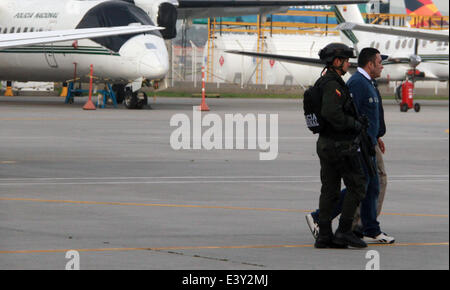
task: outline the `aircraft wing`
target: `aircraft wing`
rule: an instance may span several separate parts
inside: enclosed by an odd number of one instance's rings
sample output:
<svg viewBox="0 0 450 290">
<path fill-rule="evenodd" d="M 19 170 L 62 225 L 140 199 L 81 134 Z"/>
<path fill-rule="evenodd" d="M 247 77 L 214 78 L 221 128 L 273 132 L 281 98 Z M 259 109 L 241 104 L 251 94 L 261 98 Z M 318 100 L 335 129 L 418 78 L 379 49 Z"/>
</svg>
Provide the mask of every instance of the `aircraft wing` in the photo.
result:
<svg viewBox="0 0 450 290">
<path fill-rule="evenodd" d="M 320 59 L 316 58 L 311 58 L 294 56 L 286 55 L 281 55 L 266 53 L 260 53 L 256 52 L 244 51 L 231 50 L 224 52 L 252 57 L 256 57 L 270 59 L 282 62 L 313 66 L 322 68 L 326 66 Z M 357 63 L 351 63 L 351 68 L 357 68 Z"/>
<path fill-rule="evenodd" d="M 132 25 L 128 26 L 113 27 L 101 28 L 95 28 L 77 29 L 54 31 L 48 31 L 24 33 L 0 34 L 0 50 L 15 47 L 58 42 L 78 40 L 81 39 L 86 39 L 118 35 L 129 34 L 142 33 L 155 30 L 161 30 L 165 28 L 147 25 Z"/>
<path fill-rule="evenodd" d="M 274 13 L 287 11 L 290 6 L 330 5 L 361 4 L 369 2 L 369 0 L 286 0 L 282 1 L 262 0 L 213 0 L 209 1 L 199 0 L 178 0 L 179 4 L 178 9 L 178 18 L 181 19 L 205 18 L 225 16 L 225 17 Z"/>
<path fill-rule="evenodd" d="M 361 24 L 349 22 L 338 24 L 337 29 L 340 30 L 353 30 L 384 34 L 415 38 L 433 41 L 440 41 L 449 42 L 449 31 L 447 30 L 440 31 L 409 28 L 396 27 L 380 25 L 370 24 Z"/>
<path fill-rule="evenodd" d="M 320 59 L 316 58 L 301 57 L 297 56 L 287 55 L 282 55 L 266 53 L 245 51 L 230 50 L 224 52 L 228 53 L 261 58 L 270 59 L 282 62 L 318 67 L 322 68 L 326 66 Z M 382 55 L 383 65 L 406 64 L 410 64 L 410 58 L 391 58 L 386 55 Z M 357 62 L 354 62 L 351 58 L 350 63 L 350 70 L 354 70 L 358 67 Z"/>
</svg>

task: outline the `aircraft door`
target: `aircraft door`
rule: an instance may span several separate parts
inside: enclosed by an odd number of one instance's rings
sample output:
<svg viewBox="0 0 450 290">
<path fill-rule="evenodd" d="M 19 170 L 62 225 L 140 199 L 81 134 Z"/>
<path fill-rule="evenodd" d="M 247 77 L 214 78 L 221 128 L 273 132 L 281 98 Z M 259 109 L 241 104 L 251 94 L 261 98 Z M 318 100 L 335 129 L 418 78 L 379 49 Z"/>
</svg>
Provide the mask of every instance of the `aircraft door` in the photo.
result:
<svg viewBox="0 0 450 290">
<path fill-rule="evenodd" d="M 46 60 L 48 64 L 51 68 L 57 68 L 58 66 L 57 61 L 55 55 L 55 51 L 53 42 L 52 44 L 44 45 L 44 51 Z M 48 26 L 48 31 L 55 30 L 53 29 L 56 24 L 56 21 L 52 19 Z"/>
<path fill-rule="evenodd" d="M 49 44 L 51 45 L 45 45 L 45 57 L 48 64 L 51 68 L 57 68 L 58 66 L 55 55 L 54 51 L 54 47 L 53 44 Z"/>
</svg>

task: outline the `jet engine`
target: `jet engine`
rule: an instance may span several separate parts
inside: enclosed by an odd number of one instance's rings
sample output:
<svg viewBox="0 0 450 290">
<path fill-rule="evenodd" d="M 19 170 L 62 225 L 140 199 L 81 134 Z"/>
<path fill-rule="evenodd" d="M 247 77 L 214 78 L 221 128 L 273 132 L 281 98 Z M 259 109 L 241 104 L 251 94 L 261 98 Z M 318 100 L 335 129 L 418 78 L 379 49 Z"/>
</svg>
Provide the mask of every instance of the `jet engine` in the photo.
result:
<svg viewBox="0 0 450 290">
<path fill-rule="evenodd" d="M 157 26 L 164 27 L 164 30 L 160 31 L 164 39 L 172 39 L 176 37 L 176 32 L 177 12 L 177 8 L 179 4 L 177 0 L 124 0 L 124 1 L 132 3 L 144 10 L 148 14 L 151 19 Z"/>
</svg>

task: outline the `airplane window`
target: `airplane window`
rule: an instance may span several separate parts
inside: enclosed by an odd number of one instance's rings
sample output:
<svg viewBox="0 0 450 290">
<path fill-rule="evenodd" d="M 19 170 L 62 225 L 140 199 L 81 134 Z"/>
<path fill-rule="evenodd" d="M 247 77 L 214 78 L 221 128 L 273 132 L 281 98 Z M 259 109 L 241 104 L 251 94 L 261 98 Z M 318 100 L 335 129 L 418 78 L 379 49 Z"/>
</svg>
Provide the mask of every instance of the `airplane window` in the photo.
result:
<svg viewBox="0 0 450 290">
<path fill-rule="evenodd" d="M 20 27 L 17 29 L 17 33 L 20 33 L 21 32 L 21 28 Z"/>
<path fill-rule="evenodd" d="M 427 46 L 427 42 L 425 39 L 423 42 L 423 47 L 425 48 Z"/>
<path fill-rule="evenodd" d="M 407 40 L 403 40 L 402 44 L 402 48 L 405 48 L 407 44 Z"/>
<path fill-rule="evenodd" d="M 398 49 L 400 48 L 400 42 L 402 41 L 398 40 L 396 43 L 396 47 L 395 45 L 396 49 Z"/>
<path fill-rule="evenodd" d="M 30 32 L 34 32 L 34 28 L 32 27 L 30 30 Z"/>
<path fill-rule="evenodd" d="M 374 40 L 372 43 L 371 41 L 370 47 L 374 48 L 375 44 Z"/>
<path fill-rule="evenodd" d="M 140 23 L 146 25 L 155 25 L 150 18 L 147 13 L 140 8 L 130 3 L 119 1 L 107 1 L 97 5 L 86 13 L 86 14 L 76 28 L 110 27 L 121 26 L 126 26 L 132 23 Z M 136 35 L 135 33 L 130 35 L 124 35 L 98 38 L 92 39 L 94 41 L 113 51 L 118 52 L 124 43 Z M 151 34 L 161 37 L 160 31 L 154 31 L 146 33 Z"/>
<path fill-rule="evenodd" d="M 3 33 L 4 34 L 6 34 L 8 32 L 8 28 L 4 28 Z"/>
<path fill-rule="evenodd" d="M 24 33 L 28 32 L 28 27 L 25 27 L 23 31 Z"/>
<path fill-rule="evenodd" d="M 449 44 L 450 43 L 446 42 L 445 41 L 444 46 L 449 46 Z"/>
<path fill-rule="evenodd" d="M 43 32 L 45 30 L 43 28 L 39 28 L 38 32 Z"/>
<path fill-rule="evenodd" d="M 377 42 L 376 45 L 376 49 L 379 49 L 380 45 L 381 44 Z"/>
<path fill-rule="evenodd" d="M 388 50 L 390 46 L 390 43 L 392 42 L 388 41 L 387 40 L 385 47 L 386 50 Z"/>
<path fill-rule="evenodd" d="M 13 27 L 10 29 L 10 33 L 14 33 L 15 31 L 15 27 Z"/>
<path fill-rule="evenodd" d="M 414 43 L 414 39 L 410 39 L 409 42 L 408 47 L 411 48 L 413 47 Z"/>
<path fill-rule="evenodd" d="M 438 42 L 437 46 L 440 47 L 444 44 L 442 42 Z"/>
</svg>

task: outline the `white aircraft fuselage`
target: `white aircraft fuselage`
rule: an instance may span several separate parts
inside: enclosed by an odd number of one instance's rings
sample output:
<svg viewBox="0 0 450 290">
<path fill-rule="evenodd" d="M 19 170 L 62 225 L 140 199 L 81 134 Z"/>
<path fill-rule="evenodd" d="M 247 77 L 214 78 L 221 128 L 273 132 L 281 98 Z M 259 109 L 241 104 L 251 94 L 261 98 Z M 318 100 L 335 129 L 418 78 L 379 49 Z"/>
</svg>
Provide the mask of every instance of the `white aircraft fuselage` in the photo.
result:
<svg viewBox="0 0 450 290">
<path fill-rule="evenodd" d="M 411 58 L 411 64 L 399 64 L 386 66 L 382 74 L 382 79 L 391 80 L 402 80 L 405 76 L 405 72 L 412 69 L 411 65 L 418 55 L 422 61 L 417 67 L 418 70 L 424 73 L 426 79 L 447 80 L 449 79 L 449 62 L 448 58 L 449 54 L 449 42 L 444 42 L 419 40 L 419 46 L 417 56 L 414 55 L 414 47 L 415 39 L 402 37 L 391 36 L 369 33 L 374 36 L 374 37 L 369 40 L 369 38 L 364 39 L 358 44 L 358 48 L 362 48 L 370 46 L 379 49 L 382 54 L 388 55 L 391 59 L 409 57 Z"/>
<path fill-rule="evenodd" d="M 402 59 L 409 58 L 411 62 L 391 65 L 386 65 L 381 77 L 382 80 L 405 80 L 405 72 L 414 68 L 414 64 L 418 64 L 417 69 L 425 74 L 425 79 L 449 81 L 449 41 L 432 41 L 420 39 L 418 44 L 417 55 L 415 51 L 415 43 L 416 39 L 409 37 L 396 36 L 376 33 L 357 31 L 352 31 L 350 35 L 346 32 L 341 33 L 343 39 L 345 39 L 344 34 L 349 38 L 356 37 L 357 41 L 355 45 L 358 50 L 368 47 L 373 47 L 378 49 L 383 55 L 388 55 L 390 59 Z M 347 6 L 337 6 L 341 15 L 345 21 L 356 23 L 365 23 L 357 5 L 349 5 Z"/>
<path fill-rule="evenodd" d="M 65 42 L 43 45 L 37 45 L 0 50 L 0 79 L 20 81 L 59 81 L 63 82 L 74 78 L 75 66 L 76 62 L 77 75 L 86 81 L 91 63 L 94 67 L 94 74 L 99 82 L 120 83 L 127 84 L 140 79 L 159 80 L 165 77 L 169 69 L 169 60 L 166 46 L 160 32 L 154 31 L 146 34 L 119 36 L 114 36 L 93 40 L 87 39 L 74 42 Z M 49 0 L 0 0 L 0 33 L 23 33 L 36 31 L 59 30 L 94 27 L 125 26 L 131 23 L 154 24 L 143 10 L 130 3 L 101 0 L 82 1 L 64 0 L 55 1 Z"/>
</svg>

